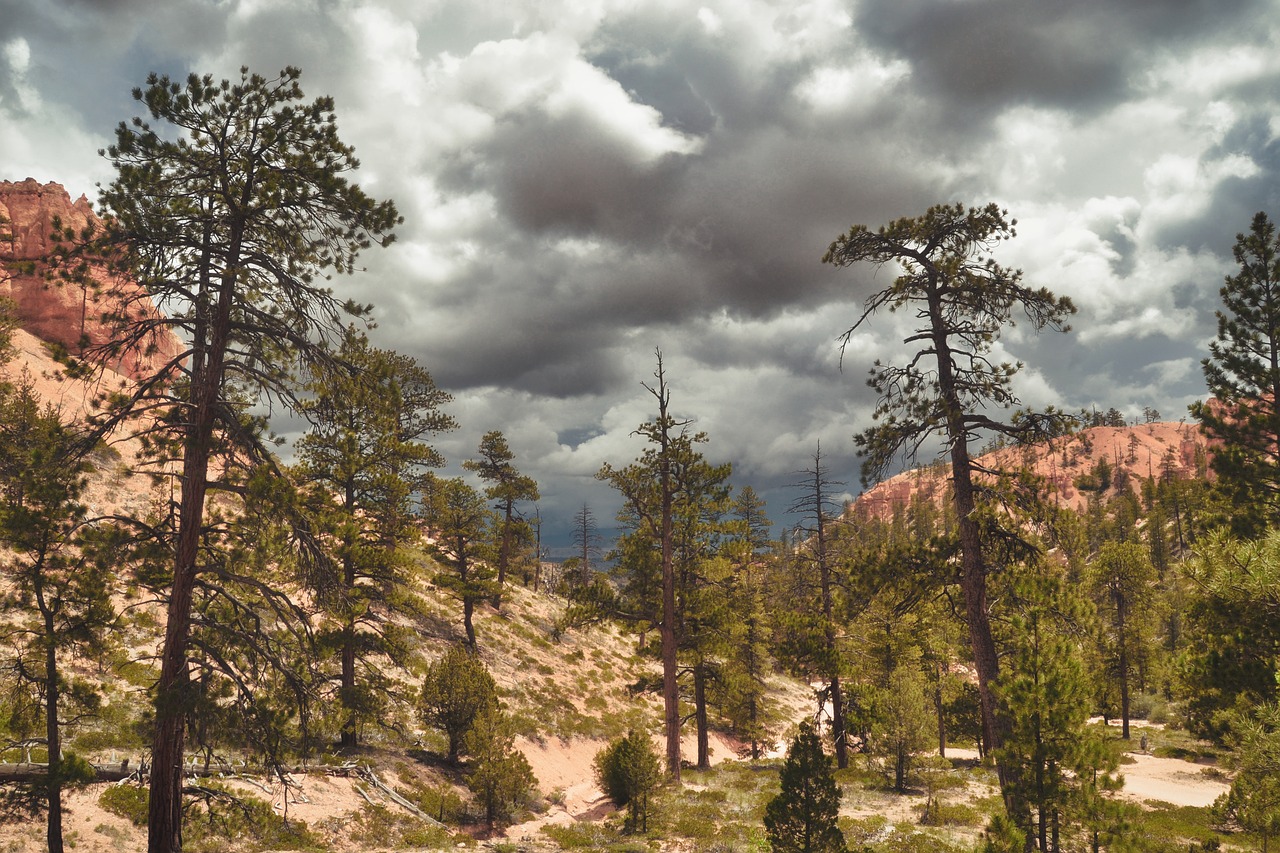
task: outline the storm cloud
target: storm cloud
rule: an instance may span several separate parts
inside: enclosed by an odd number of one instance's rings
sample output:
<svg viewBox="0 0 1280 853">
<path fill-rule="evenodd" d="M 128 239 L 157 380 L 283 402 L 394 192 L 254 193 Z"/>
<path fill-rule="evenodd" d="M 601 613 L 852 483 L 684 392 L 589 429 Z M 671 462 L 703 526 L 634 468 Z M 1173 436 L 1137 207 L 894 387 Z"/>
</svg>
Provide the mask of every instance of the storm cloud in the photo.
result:
<svg viewBox="0 0 1280 853">
<path fill-rule="evenodd" d="M 876 226 L 940 202 L 1000 203 L 1020 222 L 999 258 L 1080 306 L 1071 335 L 1040 339 L 1012 329 L 1001 348 L 1028 365 L 1017 386 L 1027 404 L 1111 408 L 1136 416 L 1148 405 L 1177 420 L 1204 389 L 1199 372 L 1233 238 L 1260 208 L 1280 215 L 1280 43 L 1276 2 L 1165 0 L 1028 3 L 1017 0 L 850 0 L 628 3 L 371 0 L 176 0 L 172 3 L 0 0 L 0 179 L 59 181 L 76 196 L 113 177 L 97 152 L 138 108 L 128 95 L 149 73 L 236 75 L 242 64 L 263 75 L 298 65 L 307 94 L 333 94 L 341 133 L 362 158 L 358 180 L 373 196 L 394 198 L 406 220 L 390 250 L 366 254 L 367 272 L 334 282 L 342 293 L 378 306 L 374 342 L 415 356 L 452 394 L 460 429 L 439 441 L 455 473 L 489 429 L 504 429 L 521 468 L 540 482 L 548 534 L 559 539 L 585 500 L 607 528 L 617 501 L 592 475 L 603 462 L 625 463 L 642 449 L 633 429 L 653 413 L 644 387 L 663 351 L 677 412 L 709 433 L 708 457 L 735 463 L 734 482 L 765 492 L 778 521 L 790 500 L 785 489 L 820 444 L 837 480 L 858 483 L 851 435 L 868 426 L 874 402 L 863 380 L 873 359 L 901 356 L 901 317 L 879 317 L 841 353 L 837 340 L 892 269 L 832 269 L 819 263 L 828 244 L 855 222 Z"/>
</svg>

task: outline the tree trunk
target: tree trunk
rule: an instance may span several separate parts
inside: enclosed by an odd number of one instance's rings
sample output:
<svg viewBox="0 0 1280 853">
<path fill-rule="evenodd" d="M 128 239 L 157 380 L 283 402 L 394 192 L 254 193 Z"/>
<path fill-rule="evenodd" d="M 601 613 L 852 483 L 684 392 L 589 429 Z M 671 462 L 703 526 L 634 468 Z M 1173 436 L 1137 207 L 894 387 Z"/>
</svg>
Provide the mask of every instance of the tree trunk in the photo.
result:
<svg viewBox="0 0 1280 853">
<path fill-rule="evenodd" d="M 848 767 L 848 740 L 846 734 L 846 727 L 844 701 L 841 680 L 837 673 L 831 677 L 830 688 L 832 707 L 832 726 L 837 763 L 837 767 L 841 769 Z"/>
<path fill-rule="evenodd" d="M 941 295 L 934 288 L 929 299 L 929 311 L 932 323 L 932 336 L 938 368 L 938 385 L 945 407 L 953 480 L 953 494 L 957 516 L 961 561 L 960 584 L 969 631 L 971 649 L 978 679 L 983 735 L 989 753 L 996 756 L 996 769 L 1007 814 L 1018 826 L 1026 825 L 1027 810 L 1018 791 L 1019 771 L 1015 765 L 1000 757 L 1002 748 L 1009 737 L 1010 724 L 998 707 L 993 691 L 999 672 L 999 662 L 991 627 L 988 609 L 985 564 L 979 528 L 973 517 L 976 503 L 968 445 L 968 434 L 956 387 Z"/>
<path fill-rule="evenodd" d="M 512 500 L 507 499 L 504 506 L 504 519 L 497 563 L 497 581 L 498 591 L 493 597 L 492 602 L 495 609 L 501 609 L 502 597 L 508 565 L 510 559 L 511 539 L 511 533 L 514 512 Z"/>
<path fill-rule="evenodd" d="M 664 719 L 668 776 L 678 785 L 681 773 L 680 715 L 677 677 L 678 673 L 676 622 L 675 570 L 673 548 L 673 500 L 671 478 L 669 423 L 667 408 L 667 393 L 659 357 L 658 379 L 660 451 L 661 529 L 663 619 L 661 629 L 663 670 Z"/>
<path fill-rule="evenodd" d="M 819 569 L 824 621 L 824 640 L 830 666 L 829 677 L 829 690 L 832 703 L 832 730 L 837 766 L 840 770 L 848 767 L 848 753 L 844 714 L 844 705 L 839 673 L 831 574 L 827 558 L 824 514 L 823 509 L 821 465 L 815 460 L 814 474 L 815 482 L 816 525 L 816 555 Z"/>
<path fill-rule="evenodd" d="M 695 715 L 697 734 L 697 766 L 700 771 L 710 769 L 708 719 L 706 693 L 706 664 L 700 661 L 693 671 L 694 685 Z"/>
<path fill-rule="evenodd" d="M 181 500 L 175 550 L 174 573 L 167 610 L 166 627 L 155 701 L 156 718 L 152 753 L 153 767 L 149 794 L 148 853 L 180 853 L 182 846 L 182 762 L 190 686 L 187 655 L 195 583 L 217 403 L 221 391 L 242 232 L 238 227 L 231 236 L 227 267 L 217 291 L 218 301 L 213 316 L 197 322 L 189 397 L 192 407 L 184 441 Z M 207 281 L 202 283 L 201 292 L 208 293 Z M 246 176 L 246 186 L 252 185 L 252 176 Z"/>
<path fill-rule="evenodd" d="M 1126 740 L 1130 739 L 1130 704 L 1128 651 L 1126 641 L 1126 608 L 1123 594 L 1116 594 L 1118 646 L 1118 663 L 1120 683 L 1121 703 L 1122 738 Z"/>
<path fill-rule="evenodd" d="M 184 464 L 184 481 L 174 577 L 169 600 L 160 675 L 156 688 L 156 721 L 152 752 L 153 766 L 150 789 L 148 853 L 178 853 L 182 847 L 182 766 L 187 710 L 190 700 L 187 648 L 190 629 L 197 556 L 203 517 L 205 486 L 212 431 L 212 406 L 202 419 L 202 428 L 189 444 Z"/>
<path fill-rule="evenodd" d="M 935 688 L 934 701 L 938 727 L 939 757 L 946 758 L 947 739 L 942 688 L 942 666 L 940 662 L 937 667 L 938 678 Z"/>
<path fill-rule="evenodd" d="M 355 629 L 354 620 L 348 619 L 343 632 L 343 646 L 341 654 L 341 694 L 343 704 L 347 706 L 347 712 L 342 724 L 339 744 L 342 749 L 354 749 L 358 744 L 357 724 L 355 710 L 350 707 L 355 688 Z"/>
<path fill-rule="evenodd" d="M 340 734 L 339 746 L 343 749 L 354 749 L 358 743 L 356 714 L 351 705 L 355 692 L 356 624 L 349 610 L 343 627 L 341 657 L 340 700 L 346 711 Z M 345 552 L 343 558 L 344 590 L 349 596 L 354 593 L 356 583 L 355 562 L 353 552 L 355 547 L 354 536 L 350 536 L 345 544 Z M 354 490 L 348 485 L 347 506 L 348 513 L 354 516 L 355 508 Z"/>
<path fill-rule="evenodd" d="M 468 595 L 464 595 L 463 602 L 464 626 L 467 644 L 473 648 L 476 646 L 476 635 L 473 622 L 474 604 L 472 597 Z"/>
<path fill-rule="evenodd" d="M 49 778 L 53 772 L 48 764 L 19 764 L 0 764 L 0 784 L 17 783 L 31 784 Z M 137 770 L 125 764 L 94 765 L 96 782 L 116 782 L 128 777 Z"/>
<path fill-rule="evenodd" d="M 62 761 L 60 739 L 60 693 L 59 676 L 55 642 L 56 628 L 52 612 L 46 607 L 42 591 L 38 589 L 37 595 L 44 618 L 45 668 L 45 698 L 46 734 L 49 768 L 46 786 L 47 809 L 46 836 L 49 853 L 63 853 L 62 811 Z"/>
</svg>

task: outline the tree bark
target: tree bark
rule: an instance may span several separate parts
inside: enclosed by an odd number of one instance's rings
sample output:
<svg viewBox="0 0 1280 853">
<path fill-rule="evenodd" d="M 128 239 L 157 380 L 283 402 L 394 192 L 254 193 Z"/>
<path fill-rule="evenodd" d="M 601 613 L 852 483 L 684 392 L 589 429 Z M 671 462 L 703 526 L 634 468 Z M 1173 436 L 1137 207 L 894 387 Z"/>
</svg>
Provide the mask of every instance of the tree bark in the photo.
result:
<svg viewBox="0 0 1280 853">
<path fill-rule="evenodd" d="M 1118 651 L 1118 663 L 1120 682 L 1121 704 L 1122 738 L 1126 740 L 1130 739 L 1130 702 L 1128 650 L 1126 640 L 1126 603 L 1123 593 L 1117 592 L 1116 596 L 1117 616 Z"/>
<path fill-rule="evenodd" d="M 149 796 L 148 853 L 180 853 L 182 846 L 182 819 L 181 780 L 187 708 L 190 700 L 187 652 L 200 541 L 202 535 L 209 462 L 212 448 L 217 403 L 222 387 L 243 225 L 236 222 L 230 241 L 226 267 L 217 290 L 217 303 L 212 317 L 198 325 L 190 391 L 191 413 L 184 444 L 181 499 L 173 578 L 168 605 L 160 674 L 156 687 L 156 718 L 152 752 L 153 766 Z M 245 178 L 246 193 L 253 182 L 252 173 Z"/>
<path fill-rule="evenodd" d="M 53 613 L 46 603 L 41 585 L 37 582 L 36 592 L 44 623 L 45 663 L 45 690 L 46 738 L 49 766 L 46 788 L 47 809 L 46 836 L 49 853 L 63 853 L 62 817 L 63 818 L 61 768 L 62 761 L 60 737 L 60 690 L 58 664 L 56 650 L 56 626 Z"/>
<path fill-rule="evenodd" d="M 843 769 L 848 767 L 848 753 L 844 714 L 844 703 L 839 672 L 831 572 L 828 559 L 826 539 L 825 518 L 823 507 L 823 481 L 820 457 L 815 457 L 814 478 L 815 482 L 814 497 L 816 508 L 816 554 L 820 577 L 824 627 L 824 638 L 830 669 L 828 673 L 830 698 L 832 702 L 832 732 L 838 769 Z"/>
<path fill-rule="evenodd" d="M 670 779 L 679 785 L 681 773 L 681 757 L 676 624 L 676 583 L 673 548 L 673 504 L 668 405 L 668 397 L 660 354 L 658 368 L 658 381 L 660 464 L 662 577 L 663 616 L 661 630 L 663 673 L 664 716 L 667 768 Z"/>
<path fill-rule="evenodd" d="M 706 664 L 701 662 L 693 669 L 694 689 L 695 715 L 697 735 L 697 766 L 699 770 L 706 770 L 710 768 L 709 748 L 709 730 L 706 693 Z"/>
<path fill-rule="evenodd" d="M 983 734 L 989 753 L 996 756 L 996 770 L 1007 813 L 1019 825 L 1026 825 L 1026 809 L 1018 790 L 1018 771 L 1014 765 L 1000 757 L 1002 748 L 1009 737 L 1010 723 L 1000 711 L 992 689 L 1000 670 L 988 610 L 985 563 L 979 527 L 975 519 L 976 501 L 964 414 L 956 387 L 951 350 L 940 291 L 936 283 L 930 288 L 929 309 L 932 326 L 932 339 L 938 367 L 938 386 L 944 405 L 953 479 L 953 497 L 956 508 L 961 558 L 960 584 L 978 683 Z"/>
<path fill-rule="evenodd" d="M 342 638 L 340 682 L 340 701 L 347 712 L 343 720 L 339 738 L 339 746 L 344 749 L 355 749 L 358 741 L 355 709 L 349 707 L 355 692 L 356 623 L 349 609 L 344 617 Z M 342 562 L 343 566 L 343 592 L 349 596 L 354 593 L 356 582 L 356 572 L 354 552 L 358 535 L 349 531 L 344 537 Z M 349 480 L 345 485 L 344 508 L 349 524 L 356 516 L 356 496 L 354 483 Z"/>
</svg>

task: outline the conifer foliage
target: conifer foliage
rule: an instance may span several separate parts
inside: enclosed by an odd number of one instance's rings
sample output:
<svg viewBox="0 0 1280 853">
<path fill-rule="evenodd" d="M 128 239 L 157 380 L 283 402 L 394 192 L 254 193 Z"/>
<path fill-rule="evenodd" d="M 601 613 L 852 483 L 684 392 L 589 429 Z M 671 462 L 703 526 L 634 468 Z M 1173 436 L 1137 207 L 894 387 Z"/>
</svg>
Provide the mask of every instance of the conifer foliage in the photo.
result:
<svg viewBox="0 0 1280 853">
<path fill-rule="evenodd" d="M 505 584 L 508 571 L 513 561 L 517 544 L 522 540 L 527 542 L 529 530 L 516 506 L 518 502 L 537 501 L 539 494 L 536 482 L 519 471 L 513 463 L 515 456 L 502 432 L 496 430 L 485 433 L 478 448 L 479 458 L 462 462 L 464 469 L 475 472 L 486 483 L 485 496 L 492 501 L 498 516 L 496 527 L 496 564 L 498 593 L 495 597 L 495 606 L 500 604 L 501 588 Z"/>
<path fill-rule="evenodd" d="M 467 743 L 467 736 L 479 718 L 488 710 L 497 706 L 497 688 L 492 676 L 474 651 L 462 646 L 453 646 L 438 660 L 430 666 L 424 679 L 421 696 L 421 708 L 424 721 L 443 731 L 448 739 L 448 758 L 456 762 Z"/>
<path fill-rule="evenodd" d="M 1255 214 L 1248 234 L 1238 234 L 1232 251 L 1240 272 L 1227 276 L 1220 292 L 1224 308 L 1217 312 L 1218 332 L 1202 365 L 1208 389 L 1215 400 L 1193 405 L 1191 411 L 1208 435 L 1221 442 L 1211 462 L 1220 486 L 1232 499 L 1231 525 L 1237 534 L 1251 537 L 1260 534 L 1265 527 L 1280 522 L 1280 237 L 1266 212 Z"/>
<path fill-rule="evenodd" d="M 821 741 L 810 724 L 804 723 L 790 746 L 780 773 L 781 792 L 766 805 L 764 824 L 772 849 L 778 853 L 835 853 L 846 850 L 845 840 L 837 824 L 840 795 L 829 760 L 823 751 Z"/>
<path fill-rule="evenodd" d="M 157 336 L 177 329 L 188 346 L 114 407 L 119 422 L 150 407 L 173 410 L 174 437 L 181 462 L 181 494 L 156 707 L 149 827 L 150 853 L 182 850 L 181 768 L 191 687 L 187 676 L 194 587 L 202 570 L 201 544 L 215 435 L 220 432 L 249 457 L 265 463 L 269 454 L 229 400 L 235 393 L 291 398 L 293 368 L 328 357 L 319 340 L 340 334 L 344 315 L 363 315 L 364 307 L 336 299 L 323 283 L 329 272 L 351 272 L 362 249 L 389 242 L 399 218 L 391 201 L 376 202 L 345 176 L 359 165 L 352 148 L 338 138 L 333 99 L 324 96 L 305 103 L 296 67 L 269 79 L 243 69 L 235 82 L 192 74 L 182 83 L 153 73 L 134 94 L 158 126 L 140 118 L 120 125 L 106 155 L 118 174 L 100 196 L 109 227 L 99 253 L 142 287 L 121 292 L 117 334 L 99 355 L 105 363 L 133 350 L 153 348 Z M 162 314 L 138 311 L 136 301 L 150 296 Z"/>
<path fill-rule="evenodd" d="M 81 499 L 89 468 L 82 439 L 52 407 L 42 405 L 26 375 L 14 388 L 0 382 L 0 618 L 0 668 L 5 674 L 0 692 L 0 706 L 9 709 L 6 725 L 11 735 L 42 741 L 49 755 L 46 774 L 30 784 L 0 790 L 0 816 L 45 814 L 47 849 L 52 853 L 62 852 L 63 790 L 93 779 L 93 770 L 83 758 L 61 748 L 69 720 L 91 716 L 100 707 L 100 693 L 88 679 L 72 677 L 71 659 L 92 659 L 105 651 L 109 629 L 116 623 L 110 557 L 91 547 L 91 526 Z"/>
<path fill-rule="evenodd" d="M 1069 299 L 1023 284 L 1021 271 L 1000 266 L 989 254 L 1000 242 L 1015 236 L 1014 222 L 996 204 L 967 209 L 958 204 L 933 206 L 921 217 L 899 219 L 874 231 L 857 224 L 831 244 L 823 260 L 841 267 L 867 261 L 878 266 L 892 263 L 901 271 L 890 286 L 870 296 L 859 319 L 842 335 L 846 345 L 871 316 L 883 310 L 909 309 L 917 322 L 903 343 L 918 350 L 901 365 L 875 362 L 867 383 L 880 395 L 873 426 L 856 437 L 863 463 L 863 482 L 879 480 L 901 457 L 911 461 L 932 438 L 940 439 L 951 463 L 952 495 L 958 526 L 961 588 L 982 705 L 984 734 L 997 755 L 1010 731 L 1010 721 L 998 711 L 991 689 L 1000 673 L 987 602 L 987 578 L 991 562 L 984 545 L 977 509 L 979 497 L 969 445 L 983 435 L 1021 441 L 1035 440 L 1060 429 L 1061 416 L 1020 413 L 1007 421 L 998 420 L 988 412 L 1018 406 L 1011 384 L 1021 364 L 993 361 L 993 346 L 1016 313 L 1024 315 L 1032 330 L 1067 330 L 1066 318 L 1076 310 Z M 1018 815 L 1016 768 L 997 764 L 1009 814 Z"/>
<path fill-rule="evenodd" d="M 628 809 L 627 828 L 634 832 L 647 832 L 650 795 L 660 782 L 662 774 L 659 759 L 647 735 L 641 731 L 632 728 L 627 735 L 612 742 L 595 757 L 594 768 L 597 782 L 614 804 Z"/>
<path fill-rule="evenodd" d="M 456 425 L 441 409 L 450 396 L 436 387 L 429 373 L 406 356 L 372 347 L 362 333 L 348 327 L 337 350 L 338 364 L 319 369 L 307 384 L 310 395 L 300 407 L 313 426 L 297 443 L 296 479 L 314 487 L 309 497 L 320 527 L 339 544 L 334 550 L 338 571 L 329 588 L 317 590 L 328 616 L 320 642 L 337 660 L 338 699 L 342 707 L 340 744 L 347 749 L 356 746 L 360 724 L 378 718 L 394 690 L 388 664 L 404 665 L 410 657 L 407 639 L 386 617 L 408 608 L 405 603 L 409 574 L 404 548 L 419 535 L 411 503 L 425 468 L 444 464 L 440 455 L 426 440 Z"/>
</svg>

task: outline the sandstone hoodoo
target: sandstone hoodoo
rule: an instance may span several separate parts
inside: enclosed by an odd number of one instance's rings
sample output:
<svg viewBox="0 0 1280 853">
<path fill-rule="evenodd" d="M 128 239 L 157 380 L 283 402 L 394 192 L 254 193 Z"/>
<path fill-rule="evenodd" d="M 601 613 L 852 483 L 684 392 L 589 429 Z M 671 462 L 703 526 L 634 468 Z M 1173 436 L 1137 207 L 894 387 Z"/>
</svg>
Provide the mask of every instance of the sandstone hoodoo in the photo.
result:
<svg viewBox="0 0 1280 853">
<path fill-rule="evenodd" d="M 21 327 L 44 341 L 64 346 L 73 354 L 80 354 L 82 340 L 91 347 L 109 341 L 112 332 L 101 319 L 108 300 L 114 305 L 122 287 L 127 301 L 147 311 L 155 310 L 147 299 L 135 300 L 137 285 L 131 282 L 109 281 L 104 272 L 94 272 L 96 287 L 83 287 L 49 280 L 43 260 L 55 249 L 52 233 L 55 218 L 78 234 L 88 225 L 102 226 L 85 195 L 73 201 L 67 190 L 58 183 L 41 184 L 32 178 L 19 182 L 0 181 L 0 217 L 9 222 L 0 231 L 0 287 L 0 295 L 12 298 Z M 136 378 L 149 374 L 181 352 L 181 343 L 173 336 L 157 341 L 153 353 L 133 352 L 116 365 L 108 365 L 127 377 Z"/>
</svg>

